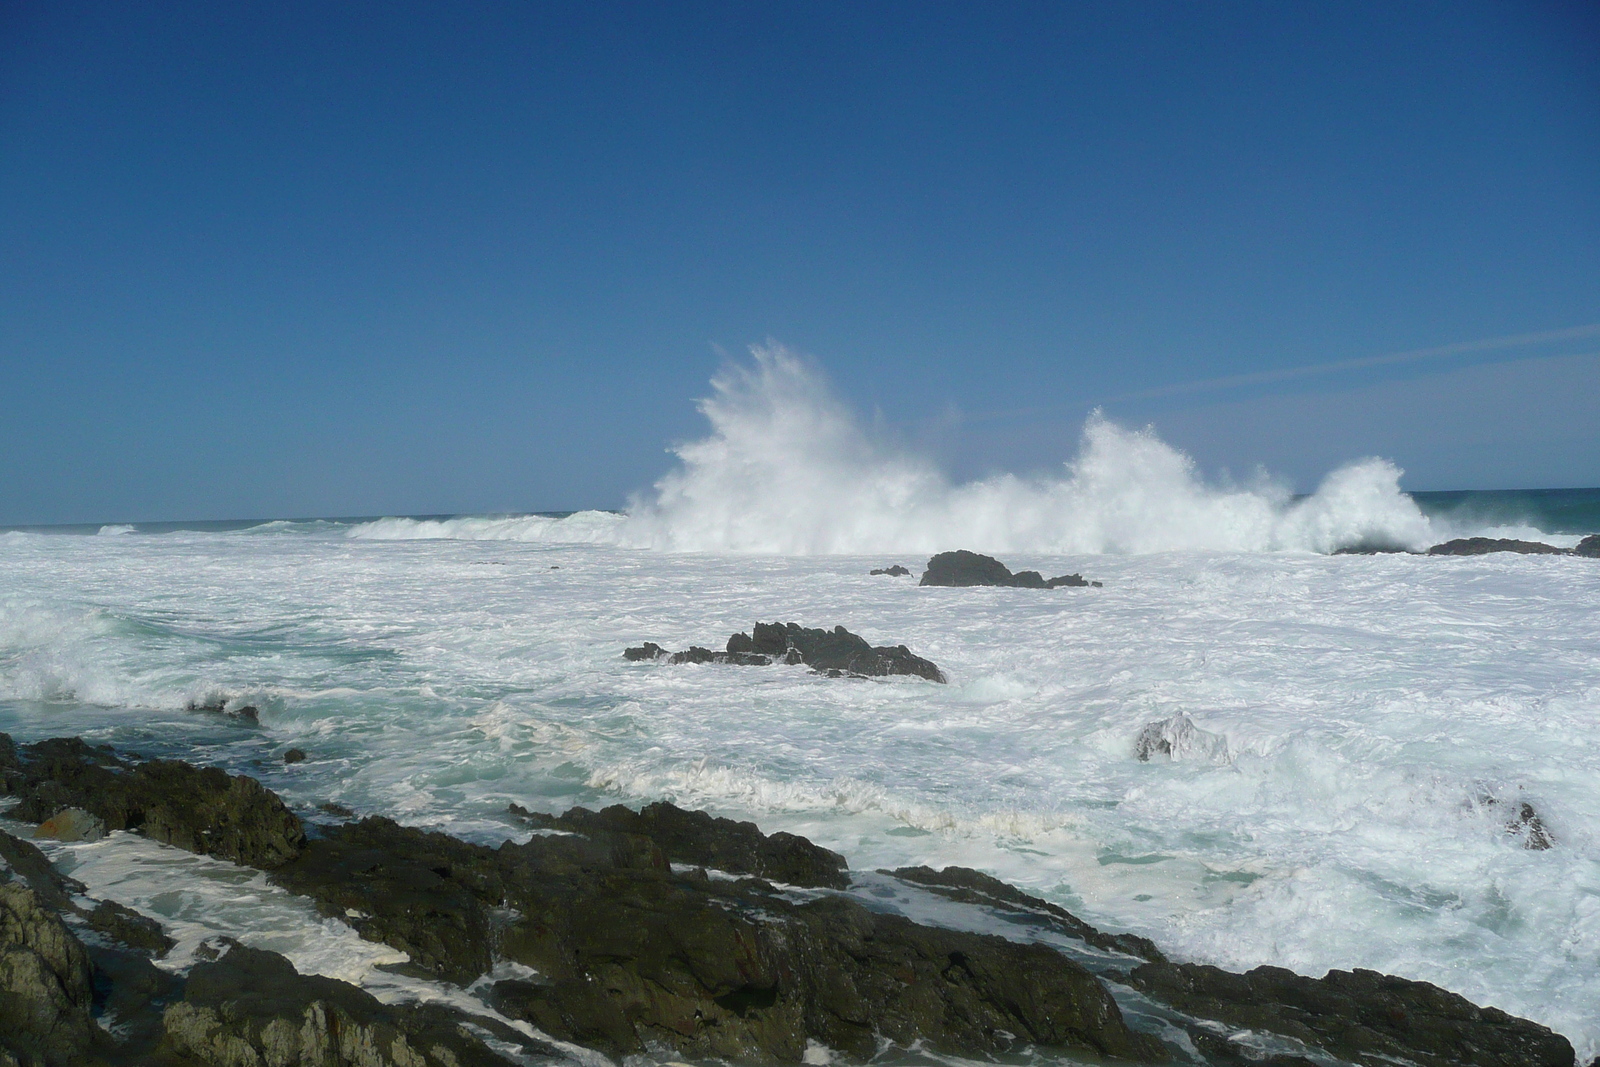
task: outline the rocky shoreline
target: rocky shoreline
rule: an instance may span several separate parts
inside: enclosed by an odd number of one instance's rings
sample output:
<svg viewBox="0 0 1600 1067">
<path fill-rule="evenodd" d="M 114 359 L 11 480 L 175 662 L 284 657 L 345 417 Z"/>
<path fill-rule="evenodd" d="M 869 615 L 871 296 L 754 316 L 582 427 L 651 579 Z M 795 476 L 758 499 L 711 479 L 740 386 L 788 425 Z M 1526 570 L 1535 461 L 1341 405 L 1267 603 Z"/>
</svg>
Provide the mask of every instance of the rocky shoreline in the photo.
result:
<svg viewBox="0 0 1600 1067">
<path fill-rule="evenodd" d="M 507 816 L 533 834 L 493 848 L 380 818 L 309 822 L 253 779 L 176 761 L 143 760 L 67 738 L 19 746 L 0 733 L 0 793 L 15 799 L 6 817 L 80 835 L 123 831 L 265 871 L 270 880 L 373 940 L 408 953 L 411 969 L 481 995 L 482 1013 L 432 1004 L 389 1005 L 338 979 L 299 974 L 282 955 L 229 943 L 182 975 L 157 965 L 170 945 L 158 922 L 110 901 L 93 901 L 27 840 L 0 832 L 0 1066 L 76 1065 L 481 1065 L 571 1059 L 584 1047 L 618 1060 L 635 1055 L 759 1064 L 871 1060 L 896 1047 L 983 1059 L 1041 1049 L 1113 1062 L 1301 1065 L 1323 1063 L 1570 1067 L 1571 1043 L 1547 1029 L 1426 984 L 1360 970 L 1316 979 L 1265 966 L 1242 975 L 1167 959 L 1145 939 L 1097 930 L 1065 910 L 973 870 L 909 868 L 871 876 L 1014 925 L 1019 939 L 917 923 L 859 893 L 844 858 L 803 838 L 664 804 L 548 815 L 513 806 Z M 1079 957 L 1028 936 L 1033 929 L 1082 947 Z"/>
</svg>

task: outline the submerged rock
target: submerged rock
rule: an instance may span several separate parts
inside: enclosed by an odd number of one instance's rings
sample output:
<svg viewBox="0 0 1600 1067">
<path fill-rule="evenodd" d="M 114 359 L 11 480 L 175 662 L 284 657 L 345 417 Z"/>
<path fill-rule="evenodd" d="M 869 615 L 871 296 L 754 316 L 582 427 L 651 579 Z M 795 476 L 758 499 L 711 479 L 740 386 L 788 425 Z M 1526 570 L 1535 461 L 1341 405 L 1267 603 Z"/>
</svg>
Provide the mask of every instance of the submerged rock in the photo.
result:
<svg viewBox="0 0 1600 1067">
<path fill-rule="evenodd" d="M 136 764 L 120 759 L 107 747 L 93 748 L 76 738 L 58 738 L 18 747 L 4 734 L 7 747 L 0 747 L 0 793 L 21 799 L 10 816 L 35 823 L 52 819 L 68 808 L 79 809 L 99 820 L 105 830 L 136 830 L 153 839 L 192 851 L 262 868 L 276 867 L 295 855 L 305 838 L 301 822 L 278 797 L 250 778 L 176 761 L 154 760 Z"/>
<path fill-rule="evenodd" d="M 1169 718 L 1144 725 L 1135 741 L 1135 755 L 1140 761 L 1147 762 L 1157 756 L 1165 756 L 1172 760 L 1201 758 L 1218 763 L 1226 763 L 1230 758 L 1226 737 L 1197 728 L 1186 712 Z"/>
<path fill-rule="evenodd" d="M 1006 566 L 992 557 L 964 550 L 957 550 L 937 554 L 930 558 L 919 584 L 923 586 L 940 586 L 959 587 L 992 586 L 1041 589 L 1064 587 L 1100 587 L 1102 582 L 1085 580 L 1080 574 L 1063 575 L 1046 580 L 1038 571 L 1024 571 L 1013 574 Z"/>
<path fill-rule="evenodd" d="M 725 651 L 714 651 L 697 645 L 671 655 L 653 642 L 625 650 L 624 657 L 631 661 L 665 659 L 672 664 L 698 664 L 713 663 L 764 667 L 773 663 L 804 664 L 830 676 L 877 677 L 907 675 L 942 683 L 946 678 L 935 664 L 912 653 L 905 645 L 872 647 L 865 639 L 837 625 L 833 630 L 802 627 L 795 623 L 756 623 L 750 633 L 736 633 L 727 640 Z"/>
<path fill-rule="evenodd" d="M 1153 961 L 1131 971 L 1128 983 L 1159 1001 L 1202 1018 L 1291 1037 L 1353 1062 L 1374 1067 L 1407 1062 L 1426 1067 L 1571 1067 L 1576 1057 L 1569 1041 L 1546 1028 L 1495 1009 L 1475 1006 L 1462 997 L 1432 985 L 1363 970 L 1330 972 L 1322 979 L 1308 978 L 1278 967 L 1259 967 L 1240 975 L 1209 966 Z"/>
<path fill-rule="evenodd" d="M 1471 537 L 1456 539 L 1432 546 L 1427 551 L 1427 555 L 1479 555 L 1500 552 L 1508 552 L 1522 554 L 1568 554 L 1567 550 L 1543 543 L 1511 539 L 1499 539 L 1483 537 Z"/>
<path fill-rule="evenodd" d="M 869 575 L 874 576 L 892 576 L 896 577 L 909 576 L 912 572 L 907 568 L 902 565 L 896 564 L 885 568 L 873 569 L 869 571 Z"/>
</svg>

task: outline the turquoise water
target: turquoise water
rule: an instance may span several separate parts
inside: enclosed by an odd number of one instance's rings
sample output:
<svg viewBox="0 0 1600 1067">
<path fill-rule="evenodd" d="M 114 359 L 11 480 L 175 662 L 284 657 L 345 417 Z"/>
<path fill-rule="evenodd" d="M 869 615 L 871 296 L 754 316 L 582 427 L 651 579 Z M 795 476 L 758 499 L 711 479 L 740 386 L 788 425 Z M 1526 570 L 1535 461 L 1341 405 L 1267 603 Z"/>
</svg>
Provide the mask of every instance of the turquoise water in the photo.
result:
<svg viewBox="0 0 1600 1067">
<path fill-rule="evenodd" d="M 1442 520 L 1455 527 L 1527 527 L 1554 535 L 1584 535 L 1600 532 L 1600 488 L 1411 492 L 1411 496 L 1430 519 Z"/>
</svg>

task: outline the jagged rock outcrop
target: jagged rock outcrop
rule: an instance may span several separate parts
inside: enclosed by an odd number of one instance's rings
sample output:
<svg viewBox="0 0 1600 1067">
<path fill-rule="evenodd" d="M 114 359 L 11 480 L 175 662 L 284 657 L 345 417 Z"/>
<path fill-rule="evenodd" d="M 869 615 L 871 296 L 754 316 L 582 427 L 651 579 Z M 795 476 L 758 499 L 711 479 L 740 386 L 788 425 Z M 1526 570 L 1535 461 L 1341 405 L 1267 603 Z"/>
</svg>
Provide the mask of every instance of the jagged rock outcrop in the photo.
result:
<svg viewBox="0 0 1600 1067">
<path fill-rule="evenodd" d="M 595 812 L 579 807 L 558 816 L 532 812 L 513 804 L 511 812 L 538 827 L 590 834 L 600 831 L 638 835 L 651 839 L 669 861 L 733 873 L 753 875 L 770 881 L 808 887 L 845 888 L 850 882 L 845 858 L 800 836 L 782 832 L 764 835 L 753 822 L 714 817 L 703 811 L 689 811 L 658 801 L 635 811 L 619 804 Z"/>
<path fill-rule="evenodd" d="M 1432 985 L 1363 970 L 1330 972 L 1322 979 L 1308 978 L 1278 967 L 1260 967 L 1239 975 L 1210 966 L 1153 961 L 1131 971 L 1129 983 L 1157 1000 L 1201 1018 L 1292 1037 L 1355 1063 L 1380 1067 L 1406 1061 L 1424 1067 L 1572 1067 L 1575 1052 L 1567 1039 L 1541 1026 L 1494 1009 L 1475 1006 L 1462 997 Z"/>
<path fill-rule="evenodd" d="M 921 927 L 899 917 L 876 914 L 848 898 L 793 899 L 761 879 L 712 880 L 698 867 L 675 873 L 668 852 L 765 863 L 763 843 L 708 819 L 659 811 L 630 820 L 614 813 L 570 812 L 551 821 L 583 830 L 489 848 L 371 818 L 331 830 L 271 877 L 282 886 L 312 896 L 328 914 L 347 914 L 361 932 L 412 952 L 415 962 L 455 981 L 470 981 L 489 967 L 490 928 L 503 956 L 536 969 L 541 980 L 497 983 L 495 1005 L 559 1038 L 624 1056 L 660 1044 L 686 1054 L 755 1063 L 796 1062 L 813 1039 L 862 1059 L 875 1055 L 879 1036 L 959 1053 L 987 1055 L 1030 1044 L 1077 1048 L 1133 1059 L 1165 1059 L 1162 1045 L 1128 1030 L 1110 996 L 1092 975 L 1052 950 L 991 937 Z M 662 829 L 667 848 L 646 835 L 616 828 Z"/>
<path fill-rule="evenodd" d="M 630 661 L 665 659 L 670 663 L 718 663 L 751 666 L 766 666 L 774 663 L 803 664 L 832 677 L 877 677 L 907 675 L 942 683 L 946 678 L 935 664 L 910 652 L 905 645 L 872 647 L 865 639 L 837 625 L 833 630 L 802 627 L 795 623 L 756 623 L 750 633 L 736 633 L 727 640 L 725 651 L 717 652 L 698 646 L 672 654 L 653 642 L 626 649 L 623 656 Z"/>
<path fill-rule="evenodd" d="M 465 1067 L 506 1067 L 509 1061 L 491 1051 L 446 1011 L 415 1006 L 404 1008 L 386 1006 L 357 987 L 331 978 L 299 974 L 287 959 L 274 953 L 234 945 L 217 961 L 198 964 L 188 977 L 183 1000 L 168 1007 L 163 1016 L 166 1049 L 213 1067 Z M 553 1057 L 559 1051 L 502 1027 L 499 1036 L 513 1038 L 529 1053 Z M 475 1018 L 475 1026 L 493 1025 Z"/>
<path fill-rule="evenodd" d="M 869 571 L 869 576 L 889 576 L 898 577 L 909 576 L 912 572 L 907 568 L 902 565 L 895 564 L 885 568 L 877 568 Z"/>
<path fill-rule="evenodd" d="M 1572 551 L 1573 555 L 1589 558 L 1600 558 L 1600 534 L 1592 534 L 1583 538 Z"/>
<path fill-rule="evenodd" d="M 74 807 L 91 814 L 108 830 L 137 830 L 150 838 L 192 851 L 266 869 L 281 865 L 297 853 L 305 838 L 302 822 L 277 797 L 248 776 L 233 776 L 214 768 L 199 768 L 180 761 L 154 760 L 136 763 L 119 758 L 108 746 L 92 747 L 77 738 L 57 738 L 18 747 L 7 736 L 0 750 L 0 793 L 21 799 L 10 815 L 38 824 Z"/>
<path fill-rule="evenodd" d="M 1104 583 L 1086 580 L 1078 573 L 1046 579 L 1037 571 L 1012 572 L 997 559 L 965 550 L 938 553 L 930 558 L 919 584 L 925 586 L 967 587 L 990 586 L 1041 589 L 1064 587 L 1099 587 Z"/>
<path fill-rule="evenodd" d="M 0 1047 L 24 1063 L 36 1062 L 52 1066 L 85 1063 L 98 1032 L 91 1015 L 93 988 L 88 953 L 54 909 L 23 879 L 0 870 L 0 933 Z"/>
<path fill-rule="evenodd" d="M 1547 554 L 1554 555 L 1569 554 L 1567 550 L 1543 543 L 1512 539 L 1502 539 L 1482 537 L 1469 537 L 1456 539 L 1432 546 L 1427 551 L 1427 555 L 1480 555 L 1501 552 L 1524 554 Z"/>
<path fill-rule="evenodd" d="M 1168 1059 L 1165 1045 L 1128 1027 L 1102 982 L 1050 946 L 923 926 L 829 891 L 849 878 L 841 858 L 802 839 L 659 803 L 636 813 L 620 807 L 550 816 L 514 809 L 542 832 L 493 848 L 375 818 L 329 827 L 268 876 L 442 978 L 468 985 L 502 959 L 530 967 L 535 977 L 494 982 L 488 999 L 503 1013 L 552 1035 L 620 1057 L 649 1050 L 753 1064 L 798 1063 L 813 1040 L 860 1061 L 880 1055 L 882 1040 L 965 1056 L 1002 1056 L 1033 1046 L 1150 1063 Z M 84 888 L 57 874 L 33 846 L 0 833 L 0 955 L 14 950 L 22 965 L 0 964 L 0 988 L 27 995 L 0 997 L 0 1012 L 21 1013 L 22 1023 L 0 1016 L 0 1063 L 93 1063 L 111 1038 L 97 1028 L 81 1041 L 85 989 L 109 989 L 103 1008 L 116 1022 L 116 1063 L 481 1064 L 501 1062 L 446 1010 L 386 1008 L 352 986 L 298 973 L 281 957 L 239 949 L 195 969 L 185 990 L 150 966 L 148 955 L 165 950 L 159 927 L 125 908 L 74 904 Z M 1240 974 L 1166 960 L 1148 940 L 1100 932 L 1065 910 L 974 870 L 908 868 L 892 873 L 910 885 L 1050 929 L 1113 955 L 1096 965 L 1182 1014 L 1176 1019 L 1211 1063 L 1304 1064 L 1292 1053 L 1263 1058 L 1210 1028 L 1255 1029 L 1361 1064 L 1571 1067 L 1572 1046 L 1546 1029 L 1425 984 L 1356 970 L 1313 980 L 1271 967 Z M 38 754 L 0 734 L 0 773 L 12 780 L 37 781 Z M 476 1017 L 473 1023 L 515 1042 L 518 1034 Z M 766 879 L 820 888 L 781 890 Z M 102 768 L 115 754 L 91 749 Z M 81 762 L 64 760 L 72 782 Z"/>
</svg>

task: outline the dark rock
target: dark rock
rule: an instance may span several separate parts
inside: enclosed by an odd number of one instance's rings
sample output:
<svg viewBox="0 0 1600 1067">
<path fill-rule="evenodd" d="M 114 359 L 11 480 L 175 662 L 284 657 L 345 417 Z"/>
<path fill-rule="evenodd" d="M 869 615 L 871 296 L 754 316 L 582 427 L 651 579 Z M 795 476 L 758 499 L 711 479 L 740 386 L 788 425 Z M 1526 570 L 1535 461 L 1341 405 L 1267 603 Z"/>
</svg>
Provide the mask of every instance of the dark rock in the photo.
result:
<svg viewBox="0 0 1600 1067">
<path fill-rule="evenodd" d="M 304 750 L 297 748 L 291 748 L 284 753 L 283 758 L 285 764 L 296 764 L 302 762 L 308 757 Z"/>
<path fill-rule="evenodd" d="M 139 950 L 155 958 L 162 958 L 176 944 L 164 931 L 159 922 L 113 901 L 101 899 L 87 916 L 87 923 L 89 927 L 130 948 Z"/>
<path fill-rule="evenodd" d="M 947 867 L 937 872 L 922 865 L 883 872 L 957 902 L 1025 915 L 1029 920 L 1050 927 L 1102 950 L 1118 952 L 1147 961 L 1165 961 L 1164 957 L 1152 942 L 1136 935 L 1103 933 L 1059 906 L 1027 894 L 1004 882 L 976 870 L 960 867 Z"/>
<path fill-rule="evenodd" d="M 1337 548 L 1330 554 L 1337 555 L 1413 554 L 1418 554 L 1406 546 L 1393 542 L 1378 540 L 1364 540 L 1354 544 L 1346 545 Z"/>
<path fill-rule="evenodd" d="M 58 872 L 39 848 L 31 843 L 0 830 L 0 881 L 21 880 L 37 893 L 47 907 L 58 912 L 72 910 L 71 897 L 86 893 L 86 886 Z"/>
<path fill-rule="evenodd" d="M 871 647 L 866 640 L 838 625 L 831 631 L 818 628 L 805 628 L 793 623 L 756 623 L 750 633 L 736 633 L 728 639 L 725 651 L 718 652 L 698 646 L 666 656 L 669 664 L 727 664 L 762 667 L 774 663 L 805 664 L 828 676 L 881 677 L 892 675 L 910 675 L 941 683 L 946 679 L 935 664 L 911 653 L 905 645 Z M 667 654 L 660 647 L 649 642 L 640 648 L 630 648 L 623 654 L 630 659 L 655 659 Z"/>
<path fill-rule="evenodd" d="M 1567 550 L 1543 543 L 1509 539 L 1499 539 L 1483 537 L 1472 537 L 1451 540 L 1431 547 L 1427 550 L 1427 555 L 1479 555 L 1500 552 L 1507 552 L 1523 554 L 1568 554 Z"/>
<path fill-rule="evenodd" d="M 259 709 L 251 704 L 231 708 L 227 699 L 219 699 L 208 702 L 188 701 L 184 710 L 225 716 L 255 725 L 259 725 Z"/>
<path fill-rule="evenodd" d="M 514 811 L 540 827 L 590 834 L 598 830 L 648 836 L 662 851 L 669 861 L 764 878 L 771 881 L 803 886 L 847 888 L 850 881 L 845 858 L 804 838 L 783 832 L 764 835 L 754 823 L 714 817 L 703 811 L 688 811 L 664 802 L 655 802 L 637 812 L 618 804 L 596 813 L 580 807 L 559 816 L 537 814 L 513 805 Z"/>
<path fill-rule="evenodd" d="M 347 806 L 334 802 L 325 802 L 318 805 L 318 810 L 330 815 L 341 818 L 349 818 L 354 816 L 354 811 Z"/>
<path fill-rule="evenodd" d="M 365 1067 L 504 1067 L 510 1061 L 491 1051 L 450 1012 L 435 1008 L 387 1006 L 353 985 L 325 977 L 301 974 L 279 954 L 237 946 L 217 961 L 197 964 L 189 977 L 182 1001 L 167 1008 L 163 1021 L 168 1049 L 206 1064 L 246 1067 L 261 1064 L 347 1064 Z M 514 1035 L 524 1052 L 542 1056 L 559 1056 L 558 1050 L 502 1027 L 498 1036 Z M 473 1025 L 489 1025 L 488 1020 L 472 1019 Z"/>
<path fill-rule="evenodd" d="M 1600 558 L 1600 534 L 1594 534 L 1584 537 L 1572 551 L 1573 555 L 1589 558 Z"/>
<path fill-rule="evenodd" d="M 1024 571 L 1014 574 L 1003 564 L 994 558 L 964 550 L 938 553 L 930 559 L 919 584 L 925 586 L 969 587 L 988 586 L 1040 589 L 1064 587 L 1099 587 L 1103 583 L 1086 581 L 1080 574 L 1065 575 L 1046 580 L 1038 571 Z"/>
<path fill-rule="evenodd" d="M 902 565 L 896 564 L 886 568 L 874 569 L 868 572 L 872 576 L 892 576 L 896 577 L 905 576 L 909 576 L 912 572 Z"/>
<path fill-rule="evenodd" d="M 1128 983 L 1161 1002 L 1198 1017 L 1291 1037 L 1356 1063 L 1377 1066 L 1407 1061 L 1425 1067 L 1571 1067 L 1576 1057 L 1568 1040 L 1541 1026 L 1494 1009 L 1477 1007 L 1463 998 L 1432 985 L 1366 971 L 1331 971 L 1322 979 L 1311 979 L 1277 967 L 1260 967 L 1241 975 L 1202 965 L 1151 962 L 1134 969 Z"/>
<path fill-rule="evenodd" d="M 294 856 L 305 839 L 300 821 L 275 795 L 247 776 L 231 776 L 216 768 L 198 768 L 182 762 L 157 760 L 134 764 L 118 759 L 109 747 L 91 748 L 77 738 L 57 738 L 17 748 L 10 768 L 0 770 L 0 792 L 21 798 L 11 816 L 39 823 L 67 807 L 82 808 L 102 821 L 107 830 L 137 830 L 154 839 L 192 851 L 270 870 Z"/>
<path fill-rule="evenodd" d="M 489 910 L 503 895 L 497 873 L 478 848 L 442 834 L 406 828 L 380 816 L 329 829 L 323 838 L 311 840 L 294 860 L 271 871 L 270 879 L 288 890 L 314 898 L 323 913 L 346 922 L 368 940 L 383 942 L 407 952 L 418 966 L 434 976 L 466 986 L 491 967 Z"/>
<path fill-rule="evenodd" d="M 1517 816 L 1508 827 L 1509 832 L 1515 833 L 1524 837 L 1524 847 L 1531 850 L 1546 850 L 1552 847 L 1552 841 L 1537 812 L 1529 803 L 1519 803 Z"/>
<path fill-rule="evenodd" d="M 671 854 L 794 874 L 797 852 L 814 876 L 843 873 L 814 845 L 662 806 L 645 812 L 573 812 L 544 819 L 554 828 L 581 827 L 491 849 L 373 819 L 333 830 L 272 876 L 281 886 L 311 895 L 331 914 L 357 910 L 352 920 L 365 936 L 385 939 L 440 975 L 466 981 L 488 968 L 491 933 L 504 957 L 536 969 L 538 981 L 502 981 L 492 988 L 497 1008 L 552 1035 L 621 1056 L 663 1046 L 687 1056 L 762 1063 L 799 1061 L 812 1038 L 863 1060 L 878 1053 L 880 1038 L 962 1054 L 991 1054 L 1036 1045 L 1084 1049 L 1147 1061 L 1167 1058 L 1160 1043 L 1129 1031 L 1109 995 L 1094 977 L 1051 949 L 979 935 L 930 929 L 835 896 L 799 902 L 760 879 L 710 880 L 699 867 L 677 874 L 668 865 Z M 462 946 L 484 946 L 476 956 Z"/>
<path fill-rule="evenodd" d="M 1530 850 L 1547 850 L 1552 847 L 1553 841 L 1536 809 L 1527 801 L 1516 801 L 1511 805 L 1515 812 L 1505 825 L 1506 833 L 1523 838 L 1524 847 Z M 1479 796 L 1479 802 L 1490 807 L 1498 806 L 1502 801 L 1493 795 L 1486 793 Z"/>
<path fill-rule="evenodd" d="M 638 867 L 573 866 L 550 849 L 565 837 L 536 837 L 527 844 L 499 850 L 512 905 L 528 917 L 505 932 L 504 953 L 540 972 L 539 983 L 500 983 L 494 992 L 502 1011 L 535 1021 L 546 1032 L 621 1056 L 664 1044 L 684 1055 L 748 1062 L 798 1061 L 811 1038 L 863 1061 L 879 1053 L 880 1037 L 905 1047 L 919 1040 L 939 1052 L 991 1055 L 1032 1045 L 1081 1049 L 1147 1061 L 1167 1059 L 1161 1044 L 1127 1029 L 1114 1002 L 1094 977 L 1046 946 L 1018 944 L 989 936 L 920 927 L 901 917 L 874 913 L 846 898 L 832 896 L 797 904 L 754 880 L 730 883 Z"/>
<path fill-rule="evenodd" d="M 668 655 L 667 650 L 652 642 L 646 642 L 643 646 L 625 648 L 624 658 L 630 661 L 639 661 L 657 659 Z"/>
</svg>

